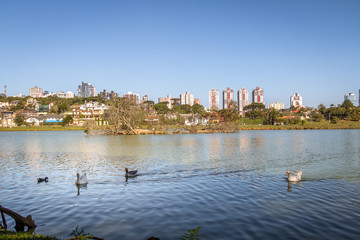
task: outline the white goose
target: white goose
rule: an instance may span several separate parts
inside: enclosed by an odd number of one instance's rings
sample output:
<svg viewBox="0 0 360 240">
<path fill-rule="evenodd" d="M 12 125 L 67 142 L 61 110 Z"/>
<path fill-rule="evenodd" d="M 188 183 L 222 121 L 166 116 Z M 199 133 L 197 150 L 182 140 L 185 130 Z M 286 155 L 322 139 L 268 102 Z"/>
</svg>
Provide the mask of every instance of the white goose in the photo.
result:
<svg viewBox="0 0 360 240">
<path fill-rule="evenodd" d="M 302 173 L 300 170 L 297 174 L 293 174 L 289 171 L 286 172 L 286 173 L 288 176 L 288 181 L 292 182 L 296 182 L 301 181 L 301 177 Z"/>
<path fill-rule="evenodd" d="M 77 179 L 75 183 L 78 185 L 80 185 L 87 184 L 88 182 L 87 178 L 86 173 L 85 173 L 80 176 L 79 172 L 78 174 L 77 172 Z"/>
</svg>

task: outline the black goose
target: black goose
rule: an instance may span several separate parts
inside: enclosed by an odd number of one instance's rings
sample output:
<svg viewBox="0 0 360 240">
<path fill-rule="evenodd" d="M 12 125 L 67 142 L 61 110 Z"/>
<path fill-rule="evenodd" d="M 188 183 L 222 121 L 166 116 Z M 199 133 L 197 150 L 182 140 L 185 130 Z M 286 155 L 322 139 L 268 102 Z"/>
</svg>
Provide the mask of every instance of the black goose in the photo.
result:
<svg viewBox="0 0 360 240">
<path fill-rule="evenodd" d="M 129 171 L 128 168 L 125 168 L 125 172 L 126 172 L 125 176 L 128 177 L 133 177 L 137 176 L 137 174 L 138 170 L 135 170 Z"/>
<path fill-rule="evenodd" d="M 48 177 L 44 177 L 46 178 L 37 178 L 37 181 L 40 182 L 45 182 L 43 181 L 48 182 Z"/>
</svg>

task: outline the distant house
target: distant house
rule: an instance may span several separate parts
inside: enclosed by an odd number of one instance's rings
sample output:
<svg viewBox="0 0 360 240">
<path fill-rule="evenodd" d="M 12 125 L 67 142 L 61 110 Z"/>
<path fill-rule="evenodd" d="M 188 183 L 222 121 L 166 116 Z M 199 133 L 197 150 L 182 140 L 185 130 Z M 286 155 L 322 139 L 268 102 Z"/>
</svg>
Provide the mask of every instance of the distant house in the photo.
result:
<svg viewBox="0 0 360 240">
<path fill-rule="evenodd" d="M 159 121 L 159 116 L 148 115 L 146 119 L 145 117 L 145 121 L 147 122 L 158 123 Z"/>
<path fill-rule="evenodd" d="M 48 105 L 39 105 L 39 110 L 37 111 L 42 112 L 49 112 L 50 110 L 50 106 Z"/>
<path fill-rule="evenodd" d="M 16 123 L 14 121 L 15 116 L 13 111 L 3 111 L 1 114 L 1 126 L 4 127 L 11 127 L 16 126 Z"/>
<path fill-rule="evenodd" d="M 61 123 L 63 120 L 63 116 L 61 115 L 47 115 L 45 121 L 44 119 L 44 123 Z"/>
<path fill-rule="evenodd" d="M 209 119 L 208 118 L 204 118 L 197 114 L 193 116 L 192 114 L 181 114 L 179 115 L 185 119 L 185 125 L 189 125 L 187 126 L 194 125 L 207 125 L 209 123 Z"/>
<path fill-rule="evenodd" d="M 8 109 L 9 107 L 9 103 L 7 102 L 0 102 L 0 109 Z"/>
<path fill-rule="evenodd" d="M 41 116 L 37 116 L 35 117 L 29 117 L 25 119 L 25 122 L 29 124 L 29 125 L 38 126 L 42 124 L 46 118 L 47 117 Z"/>
</svg>

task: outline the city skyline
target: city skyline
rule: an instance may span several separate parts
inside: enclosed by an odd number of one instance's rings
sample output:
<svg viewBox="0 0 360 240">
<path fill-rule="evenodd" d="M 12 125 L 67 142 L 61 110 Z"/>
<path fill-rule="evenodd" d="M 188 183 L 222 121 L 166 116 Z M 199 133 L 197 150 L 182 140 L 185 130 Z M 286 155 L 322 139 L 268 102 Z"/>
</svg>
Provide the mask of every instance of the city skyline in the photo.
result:
<svg viewBox="0 0 360 240">
<path fill-rule="evenodd" d="M 258 85 L 265 91 L 265 103 L 282 102 L 289 108 L 289 95 L 299 92 L 304 100 L 303 105 L 312 107 L 342 103 L 345 92 L 359 93 L 360 31 L 357 25 L 360 20 L 360 2 L 350 0 L 345 2 L 332 0 L 306 1 L 255 1 L 196 1 L 169 2 L 161 1 L 139 1 L 135 2 L 111 1 L 102 2 L 90 1 L 63 1 L 59 2 L 39 1 L 0 1 L 0 27 L 2 34 L 0 41 L 0 93 L 7 84 L 7 95 L 27 94 L 29 87 L 39 86 L 45 90 L 57 92 L 69 90 L 76 93 L 79 82 L 90 82 L 100 91 L 106 89 L 122 95 L 130 91 L 155 100 L 159 97 L 170 95 L 177 96 L 188 91 L 200 99 L 201 105 L 208 106 L 208 91 L 213 88 L 221 91 L 228 87 L 237 90 L 244 86 L 250 93 Z"/>
</svg>

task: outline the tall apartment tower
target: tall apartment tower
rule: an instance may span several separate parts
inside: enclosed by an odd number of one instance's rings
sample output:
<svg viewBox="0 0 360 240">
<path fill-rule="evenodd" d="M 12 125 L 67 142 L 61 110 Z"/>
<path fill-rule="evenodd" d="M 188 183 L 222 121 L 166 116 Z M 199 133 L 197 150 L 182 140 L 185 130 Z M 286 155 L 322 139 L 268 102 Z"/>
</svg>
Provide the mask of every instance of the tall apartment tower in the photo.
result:
<svg viewBox="0 0 360 240">
<path fill-rule="evenodd" d="M 344 96 L 344 100 L 350 100 L 355 107 L 356 105 L 356 97 L 354 93 L 348 93 L 350 94 L 345 94 Z"/>
<path fill-rule="evenodd" d="M 36 86 L 34 88 L 30 88 L 29 91 L 29 96 L 32 97 L 36 98 L 39 97 L 43 97 L 43 89 Z"/>
<path fill-rule="evenodd" d="M 95 87 L 89 83 L 82 82 L 81 85 L 78 86 L 78 96 L 81 97 L 87 98 L 88 97 L 95 97 L 97 93 Z"/>
<path fill-rule="evenodd" d="M 301 95 L 297 93 L 294 93 L 290 98 L 290 107 L 293 106 L 297 108 L 301 108 L 303 106 L 302 99 Z"/>
<path fill-rule="evenodd" d="M 248 105 L 249 105 L 249 91 L 242 87 L 239 91 L 238 89 L 237 95 L 238 109 L 241 115 L 244 116 L 245 114 L 244 107 Z"/>
<path fill-rule="evenodd" d="M 264 101 L 264 93 L 263 89 L 260 89 L 260 87 L 255 87 L 257 88 L 252 91 L 252 102 L 255 103 L 261 103 L 265 104 Z"/>
<path fill-rule="evenodd" d="M 229 109 L 231 105 L 232 102 L 234 102 L 234 91 L 232 89 L 228 88 L 227 89 L 223 91 L 223 109 Z"/>
<path fill-rule="evenodd" d="M 180 101 L 181 105 L 185 105 L 186 104 L 192 106 L 194 105 L 194 95 L 189 92 L 184 93 L 186 94 L 181 94 L 180 97 Z"/>
<path fill-rule="evenodd" d="M 209 91 L 209 109 L 212 110 L 218 110 L 220 107 L 220 102 L 219 91 L 214 89 L 213 89 Z"/>
<path fill-rule="evenodd" d="M 128 93 L 123 94 L 123 97 L 126 98 L 130 99 L 132 101 L 137 104 L 141 103 L 140 102 L 140 96 L 139 94 L 135 94 L 129 91 Z"/>
</svg>

